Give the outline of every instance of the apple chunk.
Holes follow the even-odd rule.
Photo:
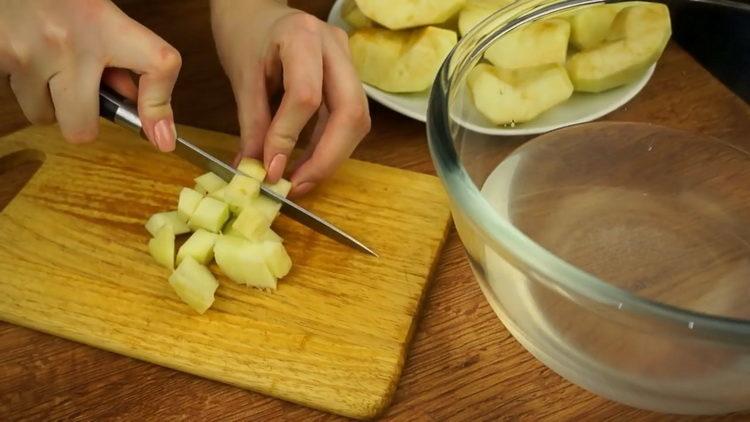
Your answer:
[[[179,216],[177,211],[165,212],[157,213],[151,216],[145,225],[145,227],[152,236],[156,236],[157,232],[162,226],[167,225],[171,228],[173,233],[177,235],[189,232],[190,228]]]
[[[254,207],[249,206],[244,208],[233,223],[232,226],[232,230],[237,232],[249,240],[257,237],[270,227],[272,220],[267,218],[267,216]]]
[[[357,0],[356,4],[365,16],[382,25],[392,30],[402,29],[442,23],[454,16],[463,6],[467,0],[420,0],[416,1],[392,0]]]
[[[543,112],[566,100],[572,95],[573,87],[564,68],[559,65],[551,65],[535,68],[512,71],[498,68],[487,64],[478,64],[470,73],[468,77],[468,86],[473,98],[474,103],[479,112],[496,124],[509,124],[524,122],[534,119]]]
[[[235,175],[230,182],[225,191],[224,196],[224,200],[233,212],[238,212],[252,199],[259,195],[260,187],[260,181],[248,176],[240,175]]]
[[[175,235],[170,225],[163,225],[157,232],[155,236],[148,241],[148,249],[150,254],[157,263],[167,268],[172,269],[174,268],[174,259]]]
[[[237,236],[221,236],[217,239],[214,249],[215,259],[219,267],[226,276],[235,282],[261,288],[277,289],[277,281],[267,263],[261,246]]]
[[[237,167],[237,169],[246,176],[250,177],[254,179],[262,182],[266,176],[266,172],[262,162],[256,159],[246,157],[242,159]]]
[[[208,265],[213,258],[213,248],[218,235],[207,231],[203,229],[196,230],[180,248],[177,253],[176,262],[178,266],[186,256],[190,256],[203,265]]]
[[[203,195],[195,190],[185,187],[180,192],[178,204],[178,214],[184,221],[188,221],[203,198]]]
[[[198,188],[199,193],[201,190],[209,194],[218,190],[226,186],[228,184],[224,180],[212,172],[208,172],[194,179]]]
[[[202,314],[213,304],[215,292],[219,284],[208,268],[202,265],[190,256],[186,256],[169,278],[169,282],[182,301],[186,303],[198,313]]]
[[[598,47],[576,53],[568,60],[567,69],[576,91],[597,93],[629,83],[642,75],[661,55],[671,35],[671,26],[668,8],[662,4],[648,4],[628,7],[620,11],[615,18],[605,42]]]
[[[261,251],[270,270],[274,277],[281,278],[288,274],[292,266],[292,261],[282,243],[274,241],[264,241],[259,243]]]
[[[357,5],[355,0],[345,0],[341,8],[341,15],[342,19],[355,29],[374,26],[374,23],[371,19],[364,15]]]
[[[566,59],[570,30],[570,24],[565,19],[552,19],[534,22],[518,28],[500,38],[491,45],[485,53],[485,58],[494,65],[506,69],[518,69],[539,66],[549,64],[564,64]]]
[[[461,36],[465,35],[479,23],[497,11],[513,2],[515,0],[468,0],[466,4],[459,14],[458,21],[458,26]]]
[[[374,28],[365,28],[355,31],[348,40],[354,65],[361,79],[366,83],[388,92],[398,93],[423,91],[431,87],[441,65],[457,41],[457,34],[453,31],[431,26],[412,30],[396,31]]]
[[[229,218],[229,207],[225,203],[210,197],[204,197],[201,201],[189,221],[189,226],[195,229],[201,228],[214,233],[218,233]]]
[[[575,12],[567,18],[571,24],[570,43],[582,51],[596,47],[604,41],[617,14],[628,3],[620,4],[599,4],[584,8]]]

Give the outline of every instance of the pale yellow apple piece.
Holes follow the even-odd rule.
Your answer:
[[[357,5],[355,0],[345,0],[341,8],[341,15],[342,19],[355,29],[375,26],[374,23],[371,19],[364,15]]]
[[[225,202],[225,193],[227,189],[227,185],[223,187],[208,194],[209,197],[216,199],[220,201]]]
[[[218,238],[214,247],[215,260],[222,271],[227,277],[237,283],[260,288],[277,289],[277,279],[273,275],[266,262],[261,246],[240,237],[224,235]]]
[[[170,269],[174,269],[174,259],[175,235],[172,229],[169,225],[163,225],[157,232],[153,238],[149,240],[148,245],[149,253],[158,264]]]
[[[179,216],[186,222],[188,222],[204,195],[190,188],[185,187],[180,192],[177,211]]]
[[[251,177],[243,175],[235,175],[227,187],[224,194],[224,201],[229,205],[232,212],[238,213],[251,199],[258,196],[261,182]]]
[[[199,192],[203,191],[209,194],[218,190],[226,186],[228,184],[224,180],[212,172],[208,172],[194,179]]]
[[[566,19],[547,19],[522,26],[503,36],[493,43],[485,52],[484,57],[493,64],[498,67],[506,69],[517,69],[540,66],[550,64],[564,64],[566,59],[570,30],[570,25]]]
[[[248,239],[255,239],[270,227],[272,220],[268,219],[265,214],[262,213],[252,206],[248,206],[242,210],[232,225],[232,230],[237,232]]]
[[[189,221],[189,226],[195,230],[201,228],[214,233],[218,233],[229,218],[229,208],[227,204],[210,197],[204,197],[201,201]]]
[[[618,12],[629,3],[618,3],[616,4],[599,4],[587,7],[577,10],[570,14],[567,18],[571,25],[570,39],[570,43],[577,48],[581,50],[586,50],[597,46],[604,41]]]
[[[457,41],[457,35],[454,31],[433,27],[427,27],[418,29],[401,31],[391,31],[384,29],[366,28],[355,31],[350,38],[350,48],[354,65],[361,79],[366,83],[388,92],[401,93],[423,91],[431,87],[441,65]]]
[[[242,159],[237,168],[241,172],[245,175],[252,178],[262,182],[266,176],[266,171],[264,167],[262,162],[256,159],[247,157]]]
[[[183,219],[179,216],[177,211],[165,212],[157,213],[151,216],[145,225],[145,227],[152,236],[156,236],[157,231],[166,224],[170,226],[174,234],[177,235],[189,232],[190,228]]]
[[[576,53],[568,60],[567,69],[576,91],[597,93],[629,83],[637,79],[652,65],[659,59],[671,35],[671,24],[668,8],[662,4],[648,4],[626,7],[617,14],[605,42],[596,48]]]
[[[259,236],[257,240],[262,241],[270,241],[274,242],[283,243],[283,238],[270,228],[269,229],[265,231]]]
[[[357,5],[364,15],[376,22],[392,30],[396,30],[443,23],[455,15],[465,4],[467,0],[356,0]]]
[[[573,91],[573,87],[564,68],[559,65],[548,65],[535,68],[512,71],[497,68],[488,64],[478,64],[470,73],[468,77],[468,84],[476,108],[486,117],[494,123],[499,125],[526,122],[535,118],[543,112],[568,99]]]
[[[186,256],[169,278],[169,282],[181,300],[187,304],[198,313],[202,314],[211,307],[214,301],[214,294],[219,284],[208,268],[202,265],[190,256]]]
[[[468,0],[466,4],[461,10],[458,16],[458,27],[460,35],[464,36],[479,23],[497,11],[512,3],[515,0]]]
[[[274,241],[264,241],[259,243],[259,244],[267,265],[274,277],[278,279],[285,277],[289,272],[292,266],[292,261],[282,243]]]
[[[255,210],[262,215],[269,221],[275,220],[279,213],[282,205],[278,202],[274,200],[263,195],[260,195],[249,202],[243,209],[247,208],[251,208]]]
[[[178,250],[176,258],[176,264],[179,265],[185,257],[190,256],[203,265],[208,265],[213,258],[213,248],[218,235],[207,231],[203,229],[198,229],[192,234]]]

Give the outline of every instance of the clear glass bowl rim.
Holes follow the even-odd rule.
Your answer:
[[[528,237],[509,222],[500,217],[482,195],[461,163],[453,143],[449,102],[453,75],[461,75],[493,41],[526,22],[558,12],[587,5],[624,2],[629,0],[565,0],[550,3],[514,17],[495,29],[489,30],[498,15],[535,0],[523,0],[511,4],[485,20],[459,41],[441,67],[430,94],[427,116],[427,131],[429,148],[436,170],[453,202],[454,211],[462,212],[475,227],[484,242],[495,250],[501,250],[523,263],[532,271],[541,276],[537,278],[565,291],[604,305],[621,305],[623,310],[681,325],[697,335],[711,337],[733,343],[750,344],[750,320],[732,318],[705,314],[680,308],[644,298],[610,284],[576,267],[551,253]],[[475,49],[465,53],[453,68],[451,64],[456,55],[467,43],[476,43]]]

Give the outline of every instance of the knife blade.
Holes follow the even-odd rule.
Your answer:
[[[376,253],[361,242],[341,229],[290,200],[274,192],[262,183],[261,188],[262,194],[282,204],[281,212],[298,222],[338,242],[377,257]],[[100,107],[100,116],[135,132],[145,139],[141,122],[134,105],[118,94],[107,88],[101,88],[99,93]],[[176,142],[174,153],[189,162],[204,170],[212,172],[228,182],[237,174],[242,174],[238,170],[192,143],[178,136]]]

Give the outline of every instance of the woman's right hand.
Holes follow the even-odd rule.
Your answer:
[[[145,134],[154,145],[163,151],[173,150],[175,141],[175,127],[170,103],[172,91],[181,66],[180,54],[162,39],[126,15],[108,0],[0,0],[0,75],[9,77],[10,86],[24,114],[32,123],[39,124],[58,122],[65,140],[76,143],[92,141],[98,134],[99,111],[98,107],[100,83],[105,83],[124,96],[136,101]],[[140,75],[137,87],[129,71]]]

